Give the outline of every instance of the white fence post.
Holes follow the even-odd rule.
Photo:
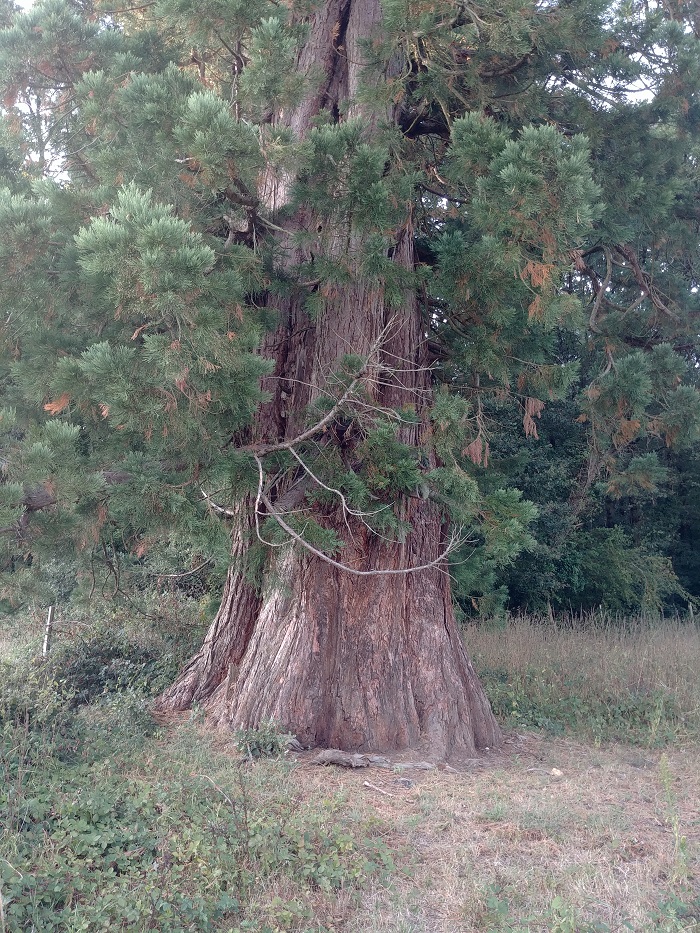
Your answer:
[[[53,605],[49,607],[45,630],[43,645],[42,656],[46,659],[50,648],[51,638],[53,626],[55,608]]]

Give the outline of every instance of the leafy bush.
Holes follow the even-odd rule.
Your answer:
[[[308,928],[320,899],[333,899],[338,889],[352,890],[392,868],[391,854],[385,844],[337,817],[330,800],[314,808],[302,808],[289,788],[285,762],[251,763],[236,770],[229,755],[216,752],[194,719],[178,728],[166,745],[149,741],[159,730],[148,712],[148,696],[171,677],[177,646],[158,657],[158,641],[145,632],[113,634],[97,629],[84,638],[58,642],[47,663],[28,650],[15,652],[12,661],[0,661],[0,825],[0,893],[5,914],[0,929],[54,931],[147,930],[188,931],[227,930],[242,933],[277,933]],[[272,721],[241,733],[240,741],[252,758],[280,754],[288,739]]]
[[[287,751],[289,741],[294,737],[290,734],[283,732],[278,724],[272,719],[265,720],[256,728],[236,730],[234,735],[236,743],[241,752],[252,758],[279,757]]]
[[[11,798],[15,805],[20,797],[24,776],[30,768],[45,766],[47,762],[73,756],[80,744],[69,699],[52,677],[41,660],[24,651],[11,660],[0,659],[0,816],[5,805],[10,806]]]
[[[86,704],[97,697],[113,692],[137,689],[145,694],[152,695],[162,689],[175,677],[180,661],[170,653],[163,654],[157,646],[140,643],[123,632],[96,629],[83,638],[68,640],[58,644],[49,657],[48,668],[60,686],[65,696],[70,697],[73,705]]]
[[[666,898],[660,903],[652,916],[653,928],[664,933],[673,933],[696,930],[700,927],[700,896],[695,889],[687,887]]]
[[[20,723],[38,728],[53,725],[57,719],[65,718],[65,697],[41,661],[27,651],[12,659],[0,659],[0,723]]]
[[[12,840],[12,852],[0,848],[0,875],[9,929],[90,931],[124,929],[136,930],[201,931],[218,929],[265,930],[259,911],[259,892],[274,878],[285,878],[298,889],[296,898],[271,898],[264,910],[275,918],[270,930],[296,929],[300,918],[310,918],[309,897],[362,885],[368,877],[392,868],[391,853],[381,841],[355,837],[341,822],[328,822],[328,808],[302,809],[284,794],[284,776],[267,771],[262,793],[240,772],[221,784],[183,768],[157,770],[157,779],[120,775],[114,758],[95,763],[62,767],[32,776],[25,787],[25,803]]]

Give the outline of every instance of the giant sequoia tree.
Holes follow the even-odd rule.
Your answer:
[[[70,540],[89,564],[100,559],[113,574],[120,554],[146,561],[165,541],[194,566],[208,560],[228,567],[221,605],[202,647],[159,703],[166,710],[204,703],[220,721],[251,726],[271,715],[306,741],[359,749],[422,746],[437,756],[497,744],[500,735],[455,626],[448,568],[464,580],[509,560],[526,542],[531,509],[516,491],[478,482],[489,460],[490,405],[512,407],[532,441],[546,401],[570,392],[586,358],[582,422],[591,442],[573,511],[595,481],[653,483],[654,463],[631,449],[642,436],[679,446],[694,437],[699,401],[688,375],[693,357],[697,228],[697,24],[680,3],[611,5],[603,0],[478,4],[436,0],[247,0],[164,0],[136,5],[49,0],[22,14],[4,0],[0,58],[5,118],[0,139],[3,366],[3,504],[8,589],[59,540]]]

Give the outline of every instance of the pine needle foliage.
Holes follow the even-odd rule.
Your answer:
[[[398,439],[412,412],[343,413],[356,453],[352,469],[327,446],[309,442],[302,452],[319,482],[307,500],[323,509],[339,491],[377,533],[402,536],[401,498],[431,495],[464,530],[465,550],[456,560],[455,579],[464,606],[501,594],[503,568],[537,543],[529,531],[538,516],[503,454],[514,436],[531,458],[546,407],[563,404],[579,440],[562,488],[571,530],[594,501],[655,494],[670,483],[668,454],[690,449],[700,430],[700,399],[697,388],[699,37],[691,3],[617,4],[604,0],[478,4],[386,0],[376,39],[357,50],[367,68],[353,100],[377,116],[371,132],[357,116],[320,107],[315,128],[302,139],[275,116],[317,92],[319,71],[297,67],[314,7],[303,2],[161,0],[144,5],[42,0],[25,12],[6,0],[0,7],[0,199],[2,434],[0,508],[8,600],[26,568],[70,546],[86,568],[109,553],[138,561],[176,541],[182,569],[205,560],[226,564],[228,524],[238,504],[255,492],[259,474],[246,446],[254,413],[267,401],[259,382],[272,366],[260,347],[276,323],[268,297],[299,292],[310,320],[322,319],[327,296],[349,287],[357,270],[399,309],[408,291],[420,296],[435,385],[428,450]],[[298,206],[307,205],[316,225],[294,235],[312,257],[296,265],[279,233]],[[409,215],[419,262],[409,271],[392,262],[398,228]],[[342,541],[309,516],[293,526],[328,553],[342,553]],[[329,410],[366,359],[329,375]],[[291,196],[279,210],[260,194],[269,178],[285,179]],[[268,469],[298,468],[283,454]],[[338,246],[350,229],[353,256]]]

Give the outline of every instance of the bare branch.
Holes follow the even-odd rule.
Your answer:
[[[390,507],[385,505],[378,509],[371,511],[356,510],[349,507],[345,497],[341,490],[328,486],[317,476],[313,472],[293,448],[289,451],[302,467],[307,475],[320,487],[338,496],[341,502],[344,521],[350,536],[354,538],[353,533],[348,520],[348,515],[357,518],[375,535],[390,543],[396,543],[394,540],[382,535],[367,522],[366,518],[379,514]],[[279,501],[277,505],[279,508]]]
[[[315,475],[294,449],[289,451],[306,472],[314,481],[318,485],[327,491],[336,494],[340,499],[344,513],[361,518],[365,516],[373,516],[389,508],[388,504],[379,509],[372,511],[355,510],[349,507],[342,491],[333,487],[328,486],[319,478]]]
[[[205,492],[203,488],[200,487],[200,491],[204,499],[212,510],[220,514],[226,515],[227,517],[236,518],[238,513],[235,511],[220,505],[213,501],[210,495]]]
[[[158,580],[167,579],[182,579],[193,575],[197,573],[212,562],[212,558],[207,558],[206,560],[191,570],[177,573],[167,574],[158,574]]]
[[[149,1],[132,7],[125,7],[120,9],[106,10],[100,10],[99,13],[104,16],[114,15],[118,15],[140,11],[156,4],[156,0],[147,0]]]
[[[602,283],[598,283],[597,291],[589,320],[589,327],[594,332],[600,334],[601,331],[597,323],[597,318],[612,276],[612,258],[611,253],[608,247],[604,247],[604,251],[606,260],[606,276]]]
[[[650,277],[641,267],[635,252],[632,248],[626,245],[622,245],[617,247],[618,252],[629,262],[636,280],[644,292],[647,293],[654,307],[677,323],[680,321],[679,315],[669,307],[662,299],[658,289],[654,287]]]
[[[681,319],[662,299],[658,289],[654,287],[650,276],[642,269],[636,256],[631,248],[625,245],[615,245],[616,257],[608,246],[597,247],[584,253],[577,250],[572,251],[572,256],[576,270],[585,274],[591,281],[595,296],[589,320],[589,327],[596,334],[602,333],[598,320],[603,305],[624,315],[628,314],[640,306],[646,299],[650,300],[654,308],[677,322]],[[607,293],[612,279],[613,265],[632,271],[636,283],[640,288],[642,293],[627,307],[616,304],[610,300]],[[606,260],[606,274],[602,283],[593,268],[585,262],[584,256],[602,250]]]

